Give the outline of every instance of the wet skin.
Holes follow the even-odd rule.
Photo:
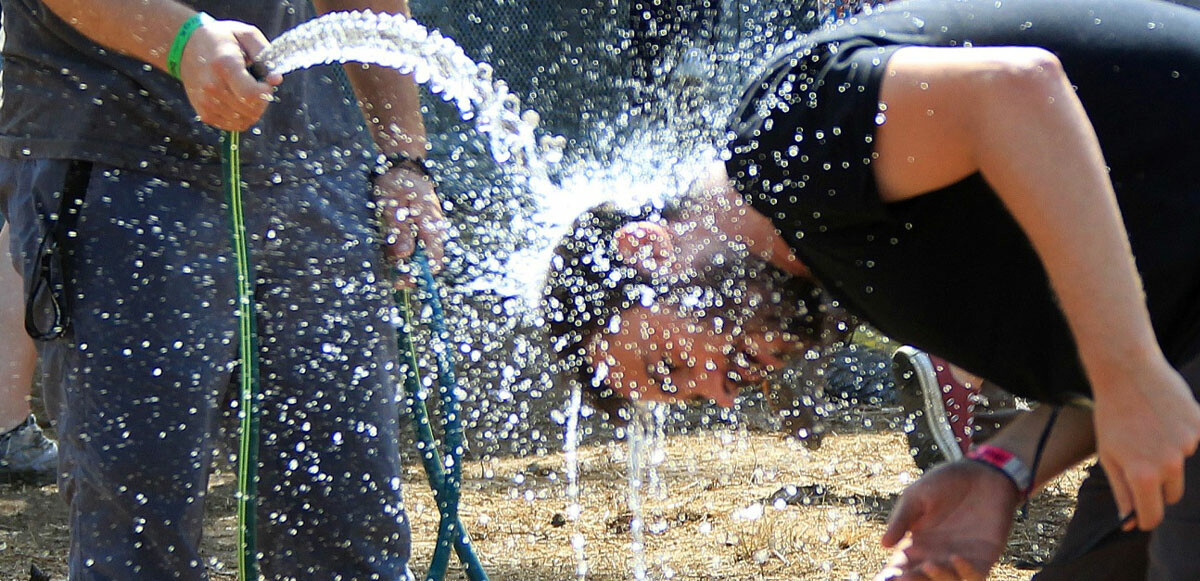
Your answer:
[[[789,357],[806,349],[796,336],[786,330],[785,319],[796,314],[797,304],[780,304],[767,290],[748,285],[737,313],[728,312],[701,318],[659,301],[646,306],[634,306],[622,312],[617,324],[594,334],[587,348],[591,364],[616,392],[625,398],[658,401],[710,400],[729,408],[742,387],[761,384],[771,372],[781,368]],[[762,215],[749,210],[741,197],[729,188],[727,179],[718,173],[698,180],[687,203],[676,219],[660,222],[641,222],[628,225],[614,236],[623,258],[644,272],[665,275],[708,271],[724,279],[739,276],[736,257],[748,253],[794,276],[808,276],[808,272],[780,240],[773,225]]]
[[[588,354],[591,363],[619,395],[629,399],[670,402],[711,400],[721,406],[732,407],[736,395],[743,387],[762,384],[771,372],[783,367],[785,360],[804,350],[805,346],[793,335],[785,331],[776,308],[762,307],[746,322],[736,328],[718,317],[704,319],[686,316],[673,308],[657,305],[639,306],[624,310],[616,326],[596,334],[589,343]]]

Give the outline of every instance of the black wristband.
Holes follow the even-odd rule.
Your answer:
[[[382,176],[392,169],[399,167],[405,167],[415,170],[431,180],[433,179],[433,174],[429,166],[428,161],[423,158],[414,157],[404,152],[393,152],[379,155],[376,166],[373,173],[377,176]]]

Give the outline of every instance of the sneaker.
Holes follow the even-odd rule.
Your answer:
[[[0,436],[0,482],[7,483],[22,482],[40,484],[48,484],[56,481],[58,462],[58,447],[55,441],[49,439],[37,424],[32,413],[22,424]]]
[[[948,362],[906,345],[897,350],[892,359],[892,370],[897,382],[898,398],[905,414],[904,428],[911,453],[918,467],[924,471],[942,462],[961,459],[970,446],[975,403],[978,398],[978,387],[961,383],[954,377]]]

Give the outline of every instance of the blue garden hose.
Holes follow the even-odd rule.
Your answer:
[[[425,580],[440,581],[445,577],[451,548],[457,553],[470,581],[487,581],[487,577],[469,542],[469,537],[458,516],[463,445],[461,410],[443,309],[426,254],[419,248],[413,255],[423,300],[432,311],[433,351],[437,358],[439,388],[447,453],[444,460],[439,455],[424,400],[416,354],[410,336],[412,325],[408,291],[397,291],[395,296],[404,326],[398,334],[398,350],[406,359],[404,385],[409,393],[408,413],[416,423],[422,460],[440,512],[439,528],[435,552]],[[239,438],[237,499],[238,515],[238,581],[259,580],[256,541],[257,474],[260,404],[257,341],[250,261],[246,238],[240,176],[240,132],[222,133],[222,160],[224,188],[231,215],[231,240],[235,256],[240,370],[238,402]]]
[[[458,516],[461,476],[461,457],[463,450],[463,432],[461,424],[461,409],[443,309],[426,254],[418,248],[413,255],[421,298],[433,313],[429,320],[433,337],[431,348],[437,359],[438,387],[443,414],[444,439],[447,455],[443,461],[438,452],[425,402],[425,392],[422,388],[416,353],[411,339],[412,319],[409,290],[398,290],[395,294],[404,329],[398,335],[398,349],[406,361],[404,373],[409,415],[415,423],[419,449],[428,480],[440,512],[439,530],[434,554],[426,577],[426,581],[439,581],[445,577],[451,548],[457,553],[470,581],[484,581],[488,579],[470,544],[469,537]]]

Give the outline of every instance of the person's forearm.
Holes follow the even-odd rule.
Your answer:
[[[173,0],[44,0],[45,5],[61,19],[98,44],[143,61],[162,70],[166,71],[168,53],[175,36],[182,24],[195,13],[194,9]]]
[[[403,75],[392,69],[384,67],[347,64],[345,69],[357,96],[376,143],[383,153],[402,153],[414,158],[423,159],[426,154],[425,129],[421,115],[419,93],[411,75]],[[409,14],[408,0],[317,0],[313,2],[321,13],[340,10],[371,10],[375,12]]]
[[[1095,453],[1094,429],[1090,411],[1067,405],[1061,409],[1047,440],[1033,478],[1034,489],[1038,488],[1088,457]],[[1044,432],[1052,410],[1051,406],[1042,406],[1029,413],[1019,416],[986,443],[1011,452],[1033,469],[1038,441]]]
[[[734,186],[728,176],[723,162],[716,161],[707,166],[704,173],[690,185],[688,199],[698,201],[703,207],[702,212],[716,220],[716,226],[723,234],[743,242],[748,250],[786,272],[809,280],[813,278],[811,271],[796,256],[792,249],[778,232],[769,218],[758,212],[748,204]]]

